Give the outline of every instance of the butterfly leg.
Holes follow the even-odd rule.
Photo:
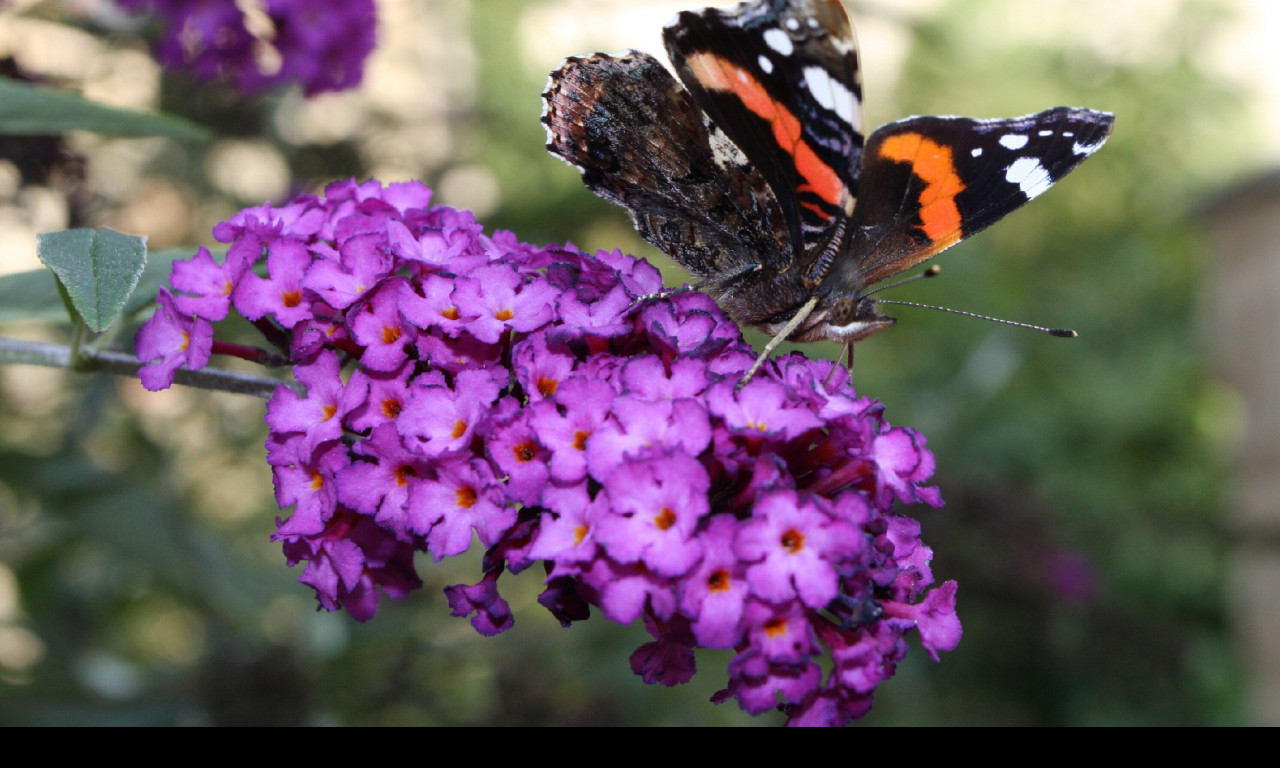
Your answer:
[[[634,308],[638,305],[651,300],[660,299],[668,297],[689,290],[698,290],[698,284],[690,286],[675,288],[665,288],[659,292],[640,295],[633,300],[629,308]]]
[[[850,379],[850,384],[852,382],[854,359],[854,346],[852,342],[846,342],[843,346],[841,353],[833,363],[833,365],[828,375],[824,380],[824,387],[828,386],[834,378],[837,370],[839,357],[847,357],[847,369]]]
[[[710,285],[719,285],[724,296],[732,293],[730,286],[740,278],[763,269],[764,265],[759,263],[741,265],[729,271],[706,278],[693,286],[698,290]]]
[[[658,292],[637,297],[632,303],[632,307],[648,300],[664,298],[688,290],[702,290],[709,286],[730,284],[744,275],[761,270],[764,265],[756,263],[740,266],[728,272],[704,278],[694,283],[687,288],[665,288]]]
[[[736,387],[734,391],[740,391],[745,386],[778,346],[782,343],[805,321],[818,305],[821,298],[814,296],[797,310],[796,314],[787,323],[768,343],[755,362]]]

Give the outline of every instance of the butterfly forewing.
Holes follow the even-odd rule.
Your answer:
[[[712,121],[737,145],[774,190],[786,220],[795,258],[813,257],[832,239],[839,223],[853,211],[863,138],[861,92],[856,44],[846,12],[837,0],[759,0],[727,10],[709,9],[681,13],[663,30],[669,55],[684,85]]]
[[[1100,147],[1111,131],[1114,118],[1111,114],[1084,109],[1060,107],[1026,117],[986,121],[952,117],[917,117],[885,125],[874,132],[867,143],[858,204],[852,222],[851,258],[845,259],[831,279],[865,287],[918,264],[959,241],[982,230],[1048,189]]]

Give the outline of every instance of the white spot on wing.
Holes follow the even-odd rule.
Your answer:
[[[1028,137],[1021,134],[1006,134],[1000,137],[999,142],[1003,147],[1012,150],[1016,150],[1020,149],[1026,145],[1028,141]]]
[[[1038,132],[1038,136],[1044,137],[1053,136],[1053,130],[1042,130]]]
[[[828,39],[839,54],[847,54],[856,50],[856,44],[852,37],[848,37],[828,34]]]
[[[1077,142],[1073,144],[1072,150],[1074,155],[1090,155],[1096,151],[1101,145],[1101,141],[1093,144],[1082,144]]]
[[[787,28],[794,31],[799,29],[801,25],[800,24],[799,20],[794,17],[789,17],[785,20],[784,24]]]
[[[786,57],[791,55],[794,51],[794,47],[790,38],[783,30],[775,28],[765,30],[763,37],[765,42],[768,47],[782,56]]]
[[[858,98],[847,86],[831,77],[824,68],[813,66],[804,69],[804,81],[810,93],[821,106],[835,113],[845,122],[856,127],[860,119]]]
[[[709,145],[713,154],[713,158],[718,166],[722,168],[740,168],[748,164],[748,159],[738,146],[718,127],[712,124],[707,120],[708,127]]]
[[[981,156],[983,152],[982,148],[978,147],[971,150],[971,156],[975,158]]]
[[[1062,135],[1067,138],[1070,138],[1075,136],[1074,132],[1070,131],[1064,131]]]
[[[1049,188],[1053,182],[1048,172],[1036,158],[1023,157],[1012,163],[1006,170],[1005,178],[1007,182],[1018,185],[1020,190],[1030,199],[1034,198]]]

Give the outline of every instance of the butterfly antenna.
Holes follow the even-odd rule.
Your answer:
[[[878,303],[918,307],[966,316],[1002,324],[1025,328],[1042,332],[1056,337],[1073,338],[1078,336],[1076,331],[1069,329],[1061,329],[1049,328],[1032,324],[1014,321],[951,308],[906,301],[880,300]]]
[[[923,272],[901,280],[875,288],[864,295],[870,296],[884,290],[896,287],[923,279],[937,276],[941,270],[940,266],[936,265],[932,265]]]

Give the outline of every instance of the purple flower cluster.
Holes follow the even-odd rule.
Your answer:
[[[630,665],[648,682],[679,684],[694,675],[694,647],[733,648],[729,685],[716,699],[734,698],[752,714],[781,707],[795,724],[842,724],[867,712],[877,683],[892,675],[914,627],[932,657],[960,641],[953,581],[927,592],[933,578],[917,521],[889,512],[896,502],[940,505],[924,438],[909,428],[890,428],[877,401],[856,397],[844,372],[794,354],[770,361],[739,391],[738,383],[755,358],[737,329],[704,294],[688,291],[656,299],[661,277],[649,264],[615,251],[588,255],[570,247],[531,247],[505,231],[486,236],[469,212],[433,205],[423,185],[345,182],[284,206],[247,209],[214,230],[230,249],[220,265],[203,249],[189,262],[174,264],[173,293],[162,291],[159,310],[137,335],[143,382],[151,389],[167,386],[179,365],[201,366],[218,347],[208,327],[234,308],[281,344],[307,394],[282,386],[267,406],[268,452],[279,505],[295,509],[274,535],[327,610],[344,608],[360,621],[374,616],[380,591],[396,598],[421,585],[413,566],[416,551],[441,559],[467,551],[477,537],[486,551],[481,581],[446,589],[451,609],[486,636],[510,629],[513,618],[496,582],[542,561],[547,576],[540,602],[565,624],[588,617],[591,605],[618,623],[643,619],[654,639],[634,652]]]
[[[150,12],[163,19],[164,32],[155,45],[155,56],[166,67],[186,70],[199,81],[226,80],[242,92],[251,93],[298,81],[308,96],[355,87],[362,79],[365,60],[374,47],[376,22],[374,0],[263,0],[261,4],[272,29],[265,37],[253,33],[246,24],[245,15],[234,0],[116,0],[121,7],[130,12]],[[268,48],[274,48],[275,56],[266,56]]]

